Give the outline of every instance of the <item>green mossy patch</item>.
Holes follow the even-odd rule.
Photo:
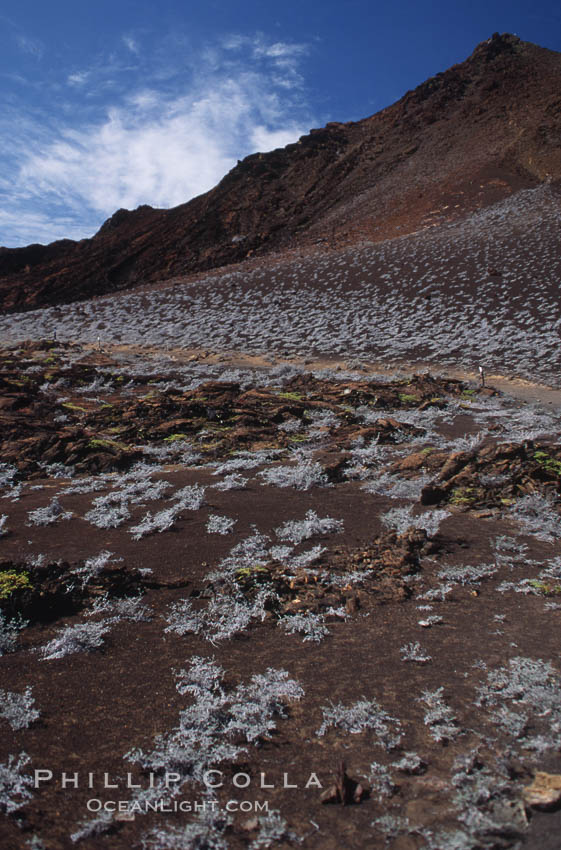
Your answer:
[[[63,404],[62,402],[62,407],[66,408],[66,409],[87,413],[89,412],[86,408],[82,407],[71,402],[64,402]]]
[[[561,478],[561,461],[558,460],[552,457],[547,453],[541,450],[534,452],[533,458],[543,467],[548,471],[553,473]]]
[[[452,490],[451,496],[449,500],[449,504],[460,506],[472,505],[477,499],[479,495],[479,491],[473,487],[463,487]]]
[[[110,439],[102,438],[91,438],[88,443],[88,448],[123,451],[127,451],[129,447],[122,443]]]
[[[23,590],[32,587],[28,574],[24,572],[9,571],[0,572],[0,600],[8,599],[15,591]]]
[[[295,401],[299,401],[303,400],[302,394],[297,392],[279,392],[278,397],[286,400]]]
[[[558,595],[561,594],[561,585],[553,585],[543,581],[537,580],[530,580],[529,584],[538,594],[548,596]]]

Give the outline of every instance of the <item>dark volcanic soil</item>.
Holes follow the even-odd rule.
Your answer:
[[[542,811],[524,795],[536,772],[561,773],[561,703],[558,629],[561,609],[559,413],[450,376],[388,376],[295,366],[248,368],[220,377],[213,364],[37,341],[0,351],[1,498],[0,505],[0,605],[3,614],[0,710],[0,842],[3,848],[250,848],[301,846],[307,848],[557,848],[560,812]],[[120,812],[92,810],[122,800]],[[25,780],[44,770],[39,788]]]

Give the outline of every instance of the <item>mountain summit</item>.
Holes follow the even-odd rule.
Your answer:
[[[118,210],[93,237],[76,242],[67,240],[15,249],[0,248],[0,304],[5,311],[26,310],[43,305],[62,303],[215,268],[273,251],[387,239],[453,220],[520,189],[561,178],[561,54],[520,40],[516,35],[498,34],[479,44],[468,59],[431,78],[382,111],[359,122],[330,123],[282,149],[249,155],[227,174],[213,190],[168,211],[142,206],[134,211]]]

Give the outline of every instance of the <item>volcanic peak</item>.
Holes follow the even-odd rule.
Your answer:
[[[289,249],[309,250],[367,241],[375,242],[445,223],[503,198],[520,189],[561,178],[561,54],[525,42],[513,34],[493,34],[464,61],[432,77],[377,114],[357,122],[330,122],[282,149],[250,155],[236,165],[211,191],[173,209],[160,210],[144,205],[133,211],[119,210],[106,221],[94,237],[76,242],[61,240],[50,245],[12,249],[0,248],[0,304],[5,311],[24,310],[44,305],[66,302],[195,273]]]

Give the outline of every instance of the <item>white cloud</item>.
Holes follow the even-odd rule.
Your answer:
[[[133,208],[142,203],[165,207],[177,205],[211,188],[235,163],[238,157],[255,149],[264,151],[295,140],[308,129],[290,122],[281,127],[272,127],[263,121],[283,120],[282,109],[276,98],[266,91],[260,78],[251,78],[226,80],[189,96],[161,102],[153,93],[140,93],[128,108],[111,108],[104,123],[75,130],[70,128],[44,149],[29,156],[21,168],[20,179],[37,198],[50,196],[71,206],[79,206],[81,201],[107,216],[119,207]]]
[[[280,60],[292,59],[301,55],[307,53],[307,46],[300,44],[289,44],[281,42],[277,42],[272,44],[268,44],[258,40],[255,44],[254,52],[256,56],[263,56]]]
[[[81,72],[76,72],[72,74],[68,75],[67,80],[68,84],[77,86],[81,86],[85,84],[88,80],[90,76],[89,72],[85,71]]]
[[[257,150],[266,151],[295,141],[312,125],[299,93],[295,101],[291,89],[300,85],[291,72],[287,81],[285,67],[279,79],[278,62],[287,57],[292,63],[305,51],[301,45],[268,44],[261,35],[256,39],[232,38],[229,48],[212,46],[215,61],[171,86],[167,78],[164,87],[153,74],[152,85],[130,89],[105,107],[101,116],[84,124],[71,122],[66,115],[55,131],[40,123],[31,132],[26,128],[27,145],[14,154],[18,164],[14,176],[0,180],[5,200],[0,209],[0,244],[24,244],[35,226],[38,234],[30,241],[89,235],[120,206],[131,209],[143,203],[163,207],[175,206],[213,187],[238,159]],[[67,74],[67,83],[100,91],[93,71]],[[235,62],[225,60],[225,50],[242,52]],[[14,220],[15,228],[10,225],[10,209]],[[211,49],[206,45],[200,55]],[[198,57],[191,57],[195,67]]]
[[[283,147],[296,141],[303,133],[295,126],[285,128],[277,130],[271,130],[263,126],[256,126],[251,135],[252,146],[257,151],[264,152]]]

